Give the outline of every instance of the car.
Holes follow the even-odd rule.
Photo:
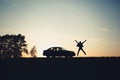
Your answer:
[[[51,58],[60,57],[66,57],[66,58],[70,57],[70,58],[74,56],[75,56],[75,52],[67,50],[61,47],[50,47],[52,48],[48,48],[48,49],[43,51],[43,56],[47,56],[47,58],[53,57]]]

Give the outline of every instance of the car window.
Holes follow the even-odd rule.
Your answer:
[[[53,48],[49,49],[52,50],[53,50]]]
[[[61,47],[52,47],[47,50],[56,51],[60,51],[67,50]]]
[[[56,51],[56,48],[53,48],[53,51]]]
[[[67,49],[61,48],[61,50],[65,50]]]
[[[49,48],[48,50],[53,50],[53,48]]]
[[[59,48],[57,48],[56,51],[59,51]]]
[[[59,47],[59,51],[62,51],[61,47],[60,49]]]

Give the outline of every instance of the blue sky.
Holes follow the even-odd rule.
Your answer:
[[[118,0],[0,0],[0,34],[3,35],[8,33],[9,34],[16,34],[20,33],[26,36],[26,39],[29,45],[29,47],[36,45],[38,50],[38,52],[42,57],[42,52],[43,50],[53,46],[61,46],[67,49],[77,52],[77,48],[75,45],[77,44],[73,41],[76,40],[74,39],[81,40],[87,39],[87,42],[83,45],[85,45],[85,51],[89,54],[86,56],[120,56],[120,35],[119,37],[120,31],[120,9],[119,11],[120,5],[120,1]],[[81,51],[80,56],[84,56]]]

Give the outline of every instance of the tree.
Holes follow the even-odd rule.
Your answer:
[[[36,47],[34,45],[30,52],[31,56],[35,58],[38,56],[36,56],[37,52]]]
[[[7,35],[9,34],[1,36],[0,37],[0,57],[3,58],[17,58],[21,57],[23,51],[27,50],[26,47],[27,49],[27,45],[25,40],[25,36],[21,35],[22,34],[14,35]]]

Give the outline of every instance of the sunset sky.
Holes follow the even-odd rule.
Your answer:
[[[89,56],[120,56],[120,0],[0,0],[0,35],[9,34],[17,34],[21,33],[21,34],[26,36],[26,40],[28,44],[28,48],[30,49],[31,48],[35,45],[37,49],[38,53],[39,56],[42,57],[43,50],[44,50],[50,47],[56,46],[60,46],[72,51],[77,52],[77,49],[76,44],[74,40],[83,41],[86,39],[87,41],[84,45],[84,49],[86,52],[88,57]],[[81,52],[80,52],[80,56],[86,56]]]

